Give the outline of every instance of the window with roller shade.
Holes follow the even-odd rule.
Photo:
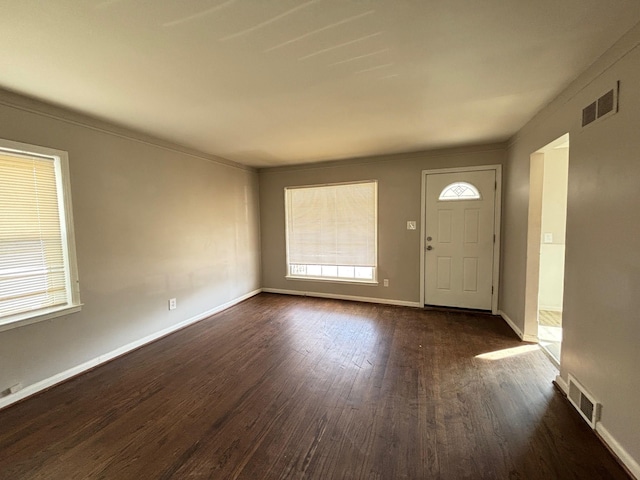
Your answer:
[[[377,181],[355,183],[285,188],[287,263],[287,278],[311,278],[327,280],[370,283],[376,282],[377,254]]]
[[[0,140],[0,327],[16,324],[23,324],[68,313],[79,308],[79,302],[68,177],[67,156],[66,152]]]

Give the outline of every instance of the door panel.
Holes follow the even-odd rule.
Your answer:
[[[481,170],[477,171],[436,174],[428,174],[426,185],[425,231],[426,235],[425,268],[425,304],[490,310],[492,304],[494,219],[495,199],[495,170]],[[449,188],[444,200],[439,198],[442,191],[456,182],[466,182],[476,187],[480,195],[480,199],[470,199],[462,194],[460,199],[452,199],[452,191],[469,192],[461,188]]]
[[[478,286],[478,258],[470,258],[468,257],[463,259],[463,292],[477,292]]]
[[[478,243],[479,219],[480,213],[478,209],[466,209],[464,213],[464,243],[467,244],[474,243]]]
[[[451,234],[452,212],[448,210],[438,210],[438,221],[437,238],[440,243],[451,243]]]
[[[437,257],[437,289],[442,290],[451,290],[451,257]]]

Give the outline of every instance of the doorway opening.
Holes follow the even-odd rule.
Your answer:
[[[566,134],[531,154],[527,265],[527,287],[525,309],[525,329],[529,328],[529,333],[536,332],[540,345],[559,366],[561,356],[563,296],[565,255],[565,241],[568,187],[569,143],[569,135]]]

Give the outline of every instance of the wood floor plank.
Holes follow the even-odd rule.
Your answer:
[[[627,479],[627,475],[551,383],[558,371],[540,350],[531,350],[495,360],[481,355],[523,346],[501,319],[488,315],[262,294],[0,412],[0,480],[133,479],[467,479]]]

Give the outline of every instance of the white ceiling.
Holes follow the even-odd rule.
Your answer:
[[[0,87],[52,102],[211,154],[256,167],[299,163],[506,140],[640,19],[639,0],[85,0],[0,0]]]

